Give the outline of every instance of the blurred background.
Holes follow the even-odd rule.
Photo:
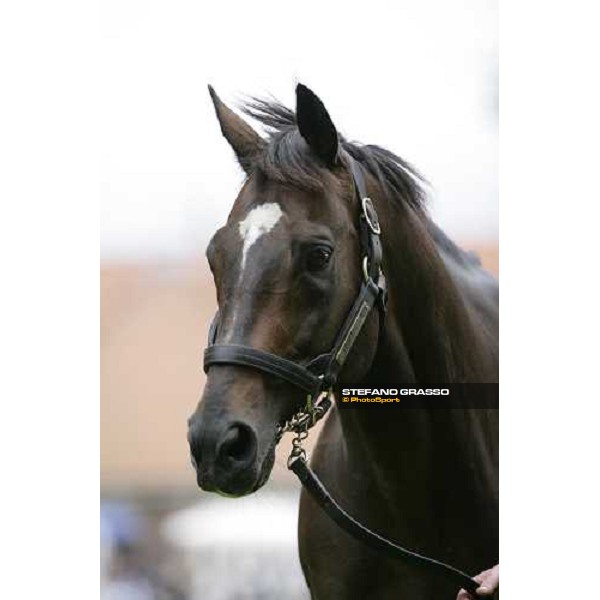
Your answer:
[[[477,251],[490,272],[498,273],[498,88],[497,7],[495,1],[410,0],[402,2],[305,2],[288,6],[274,1],[211,3],[210,9],[199,2],[105,1],[98,14],[103,30],[104,69],[98,89],[103,106],[101,242],[101,564],[103,600],[202,600],[308,598],[297,558],[296,526],[299,486],[284,466],[290,441],[283,441],[272,476],[265,488],[249,498],[230,500],[199,491],[188,456],[186,421],[197,403],[204,381],[200,360],[216,298],[203,251],[212,233],[224,223],[243,176],[221,134],[205,87],[210,82],[230,107],[247,95],[271,95],[293,106],[295,82],[303,81],[323,99],[338,129],[350,139],[383,145],[412,162],[430,180],[430,210],[434,219],[463,247]]]

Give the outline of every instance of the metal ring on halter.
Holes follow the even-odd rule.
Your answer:
[[[368,271],[368,256],[365,255],[362,265],[362,269],[365,282],[368,282],[370,278]]]
[[[377,235],[380,235],[381,231],[379,222],[376,215],[373,204],[371,200],[367,195],[361,200],[362,206],[362,210],[365,217],[367,223],[372,232]]]

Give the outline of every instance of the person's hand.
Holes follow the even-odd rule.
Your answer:
[[[499,564],[487,570],[474,577],[474,580],[481,584],[480,586],[476,591],[479,596],[488,597],[492,595],[499,587]],[[458,594],[456,600],[471,600],[471,597],[465,590],[461,589]]]

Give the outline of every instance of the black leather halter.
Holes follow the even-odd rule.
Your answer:
[[[356,299],[347,317],[338,334],[330,352],[318,356],[305,365],[266,351],[247,346],[234,344],[216,344],[218,329],[218,312],[213,321],[209,333],[208,345],[204,354],[204,371],[207,372],[212,365],[238,365],[252,368],[282,379],[303,390],[312,398],[316,398],[324,391],[331,389],[335,384],[342,368],[368,316],[375,305],[380,309],[380,330],[384,321],[386,292],[385,280],[381,267],[382,252],[380,238],[380,226],[376,212],[372,202],[368,196],[361,167],[349,154],[345,153],[344,160],[349,169],[353,179],[356,196],[360,203],[359,229],[362,260],[363,281]]]

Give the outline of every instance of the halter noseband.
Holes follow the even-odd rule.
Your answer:
[[[331,389],[337,381],[340,372],[368,316],[375,305],[379,307],[381,331],[385,312],[386,289],[385,280],[381,268],[382,253],[380,237],[381,230],[376,211],[370,198],[368,197],[362,168],[349,154],[344,153],[345,162],[350,171],[360,208],[359,226],[363,279],[360,290],[338,334],[330,352],[318,356],[305,365],[253,347],[234,344],[216,344],[218,328],[218,311],[214,318],[209,331],[208,345],[204,353],[204,371],[207,372],[212,365],[235,365],[249,367],[279,378],[305,391],[310,398],[318,398],[321,393]]]

